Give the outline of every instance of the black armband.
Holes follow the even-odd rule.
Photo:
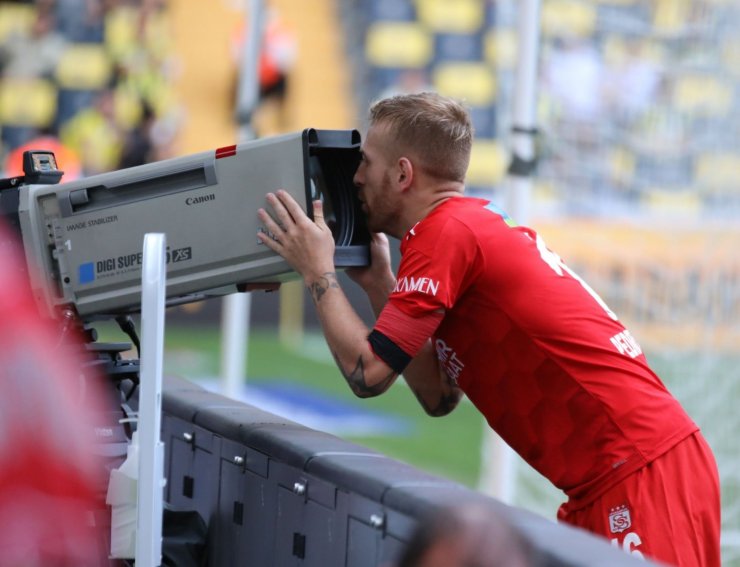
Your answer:
[[[368,336],[368,340],[372,349],[376,355],[398,374],[400,375],[413,358],[382,333],[374,329]]]

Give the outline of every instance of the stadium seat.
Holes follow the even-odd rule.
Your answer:
[[[516,66],[518,51],[518,40],[516,31],[512,29],[503,28],[497,30],[493,29],[486,31],[484,38],[484,60],[494,67],[500,70],[512,69]]]
[[[607,159],[609,177],[620,186],[628,184],[634,179],[636,164],[636,157],[631,151],[623,147],[613,147],[609,152]]]
[[[36,13],[35,6],[31,4],[25,4],[4,2],[0,4],[0,44],[7,42],[12,35],[27,35],[31,28],[32,24],[36,17]]]
[[[542,29],[542,34],[548,36],[583,37],[591,36],[595,28],[597,11],[595,5],[576,0],[551,0],[543,5],[541,13]]]
[[[431,59],[433,52],[433,43],[432,38],[425,28],[417,23],[387,22],[376,22],[368,28],[365,51],[367,59],[370,64],[379,67],[404,68],[417,68],[424,67]]]
[[[21,79],[5,78],[0,83],[0,124],[12,126],[25,126],[37,128],[44,128],[52,123],[56,110],[56,102],[57,92],[54,86],[50,81],[42,79]]]
[[[472,33],[480,31],[486,19],[484,3],[479,0],[417,0],[417,11],[419,21],[433,31],[443,33]]]
[[[466,185],[481,187],[490,187],[502,181],[506,175],[506,171],[508,167],[509,157],[507,150],[497,141],[492,139],[477,139],[473,144],[470,162],[466,178]]]
[[[111,76],[111,62],[102,45],[94,43],[76,43],[70,45],[65,49],[57,66],[56,73],[57,83],[61,89],[88,90],[99,90],[106,86]]]
[[[677,213],[690,214],[696,214],[701,212],[702,204],[701,198],[693,188],[688,187],[667,189],[658,187],[654,187],[645,190],[642,195],[643,204],[646,206],[647,210],[655,214]]]
[[[116,61],[125,61],[137,52],[143,51],[147,58],[160,58],[166,56],[170,49],[171,33],[168,26],[166,13],[160,12],[149,14],[147,18],[145,28],[141,29],[141,16],[139,10],[136,6],[122,4],[115,7],[106,15],[104,25],[104,43],[112,59]]]
[[[697,186],[701,191],[707,191],[713,193],[717,192],[740,195],[740,187],[737,182],[740,177],[740,154],[727,152],[713,152],[698,156],[695,162],[694,179]]]
[[[721,61],[722,69],[726,69],[729,75],[736,77],[740,76],[740,38],[725,38],[720,45]]]
[[[717,116],[726,115],[732,106],[734,97],[733,87],[715,76],[709,76],[693,74],[679,78],[675,86],[674,95],[674,103],[677,109],[688,113],[707,114]]]
[[[374,21],[414,21],[416,17],[415,7],[410,0],[375,0],[370,7],[370,18]]]
[[[684,28],[691,20],[692,0],[657,0],[655,6],[653,14],[653,26],[655,30],[660,33],[675,33]]]
[[[435,35],[435,62],[463,60],[480,60],[483,56],[483,35],[478,33],[472,34],[461,34],[439,33]]]
[[[441,63],[435,67],[432,81],[436,89],[442,94],[466,101],[469,105],[483,107],[493,103],[497,93],[497,81],[493,69],[489,65],[479,62],[457,62],[455,63]]]
[[[493,138],[497,136],[497,105],[491,104],[486,106],[470,106],[469,110],[474,127],[476,137],[483,138]]]

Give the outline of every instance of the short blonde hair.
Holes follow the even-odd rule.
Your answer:
[[[438,178],[463,182],[469,164],[474,130],[470,116],[466,108],[454,99],[430,92],[395,96],[375,102],[369,109],[370,126],[380,125],[386,127],[389,134],[390,150],[396,154],[394,158],[410,152],[419,162],[426,173]]]

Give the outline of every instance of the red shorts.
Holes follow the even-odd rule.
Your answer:
[[[696,432],[654,461],[636,472],[583,508],[571,511],[566,502],[558,512],[558,519],[607,538],[616,546],[633,555],[660,561],[672,565],[698,567],[720,567],[720,497],[718,471],[712,452],[701,434]]]

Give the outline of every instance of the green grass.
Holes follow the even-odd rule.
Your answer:
[[[400,380],[384,395],[370,399],[358,399],[352,393],[337,369],[321,335],[308,335],[298,344],[281,345],[275,329],[253,329],[250,335],[247,368],[247,378],[253,385],[272,381],[289,382],[310,387],[329,396],[365,409],[371,409],[402,418],[409,426],[406,434],[391,436],[383,434],[345,438],[427,471],[474,487],[477,482],[480,464],[480,449],[484,423],[480,415],[470,403],[462,403],[451,415],[441,418],[433,418],[426,415],[405,383]],[[217,328],[167,326],[165,334],[165,350],[164,369],[165,373],[193,380],[217,376],[220,368],[221,338]],[[99,326],[101,340],[123,340],[120,332],[112,327]]]

